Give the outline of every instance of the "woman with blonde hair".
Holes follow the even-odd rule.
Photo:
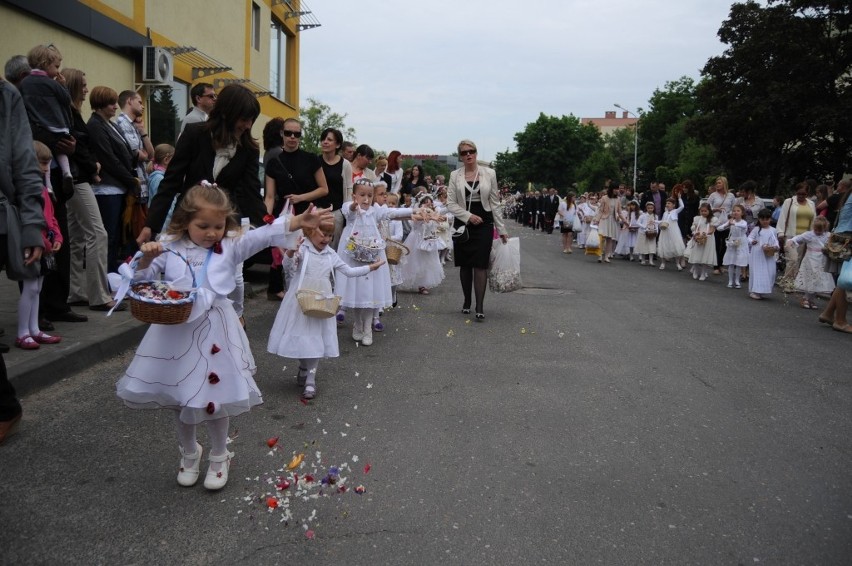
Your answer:
[[[713,214],[713,221],[717,226],[727,222],[736,199],[734,194],[730,192],[727,178],[723,176],[718,176],[714,185],[714,191],[709,196],[707,202],[710,206]],[[716,249],[717,259],[714,271],[714,274],[719,274],[726,249],[725,241],[729,233],[729,230],[720,230],[716,229],[713,233]]]

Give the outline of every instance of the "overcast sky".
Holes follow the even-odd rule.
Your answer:
[[[468,137],[477,143],[481,159],[492,160],[497,152],[515,148],[513,136],[541,113],[558,116],[601,117],[617,103],[631,110],[645,107],[654,90],[685,75],[697,79],[708,58],[724,52],[716,32],[729,13],[731,0],[434,0],[427,2],[360,0],[310,0],[309,7],[322,26],[302,32],[300,97],[303,104],[309,96],[321,100],[337,112],[348,114],[346,124],[355,129],[358,141],[387,152],[396,148],[406,154],[446,154],[454,152],[458,141]]]

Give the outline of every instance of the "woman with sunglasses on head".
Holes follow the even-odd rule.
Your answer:
[[[484,297],[494,229],[496,228],[504,245],[508,242],[508,236],[501,213],[497,212],[500,202],[500,193],[494,169],[480,166],[477,161],[477,149],[475,143],[469,140],[462,140],[456,148],[464,166],[452,172],[447,192],[447,208],[456,220],[455,225],[464,224],[463,228],[467,235],[455,236],[453,253],[455,265],[460,268],[460,277],[464,298],[462,313],[469,315],[472,301],[472,289],[475,296],[475,312],[478,323],[484,321]]]

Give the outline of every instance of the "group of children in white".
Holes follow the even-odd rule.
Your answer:
[[[281,304],[269,335],[267,351],[277,355],[298,360],[297,384],[303,388],[302,397],[312,400],[317,394],[316,376],[320,359],[339,356],[336,317],[318,318],[304,313],[297,297],[303,290],[319,297],[341,297],[339,319],[352,319],[352,338],[366,346],[371,344],[381,310],[395,305],[395,287],[426,292],[444,278],[440,255],[447,242],[438,243],[438,226],[447,222],[446,216],[433,209],[431,196],[420,197],[417,208],[395,208],[396,195],[389,195],[382,184],[374,194],[373,182],[359,178],[354,185],[353,200],[342,205],[347,224],[340,240],[340,254],[330,247],[334,232],[331,211],[312,208],[296,217],[286,213],[269,224],[250,231],[241,230],[226,193],[214,185],[202,184],[187,191],[176,208],[167,230],[158,241],[142,244],[134,268],[123,268],[125,280],[142,281],[163,279],[174,289],[196,290],[192,310],[185,322],[173,325],[151,324],[117,387],[117,395],[131,408],[163,408],[175,410],[181,459],[177,482],[183,486],[193,486],[199,478],[202,449],[196,438],[196,425],[206,423],[211,446],[208,458],[210,463],[203,486],[216,491],[226,485],[232,452],[227,449],[229,420],[263,401],[254,377],[256,367],[248,340],[229,295],[236,290],[236,274],[245,259],[266,248],[276,247],[283,250],[291,287]],[[411,251],[399,265],[388,266],[384,249],[386,239],[403,237],[402,219],[412,223],[405,244]],[[367,259],[355,252],[365,246],[377,251]]]
[[[566,228],[562,232],[576,231],[579,245],[588,255],[598,255],[598,262],[610,262],[613,255],[621,255],[633,262],[635,254],[641,265],[655,266],[655,257],[659,262],[659,269],[664,270],[668,262],[672,262],[679,272],[688,266],[694,279],[705,282],[716,263],[717,254],[714,232],[728,230],[722,263],[728,270],[728,288],[741,289],[744,268],[748,268],[749,297],[759,300],[772,293],[776,280],[777,261],[781,246],[776,230],[771,224],[771,212],[765,208],[758,213],[756,222],[750,229],[745,219],[746,211],[742,204],[734,204],[729,219],[714,218],[714,212],[708,203],[702,203],[694,220],[686,244],[678,224],[678,214],[685,208],[682,199],[667,198],[662,218],[657,217],[654,203],[649,201],[641,212],[637,201],[629,201],[625,210],[612,205],[615,199],[603,196],[599,205],[590,197],[578,205],[570,201],[561,203],[557,218]],[[819,217],[814,221],[813,229],[787,241],[786,246],[794,248],[806,243],[807,251],[800,265],[793,287],[804,295],[802,304],[817,309],[814,300],[816,293],[831,293],[834,289],[833,277],[824,271],[823,249],[829,237],[829,227],[826,218]],[[570,254],[570,240],[563,239],[563,251]]]

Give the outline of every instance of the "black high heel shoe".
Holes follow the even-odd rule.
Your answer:
[[[471,313],[470,305],[469,303],[465,305],[463,305],[462,310],[461,309],[462,314],[466,314],[466,315]]]

